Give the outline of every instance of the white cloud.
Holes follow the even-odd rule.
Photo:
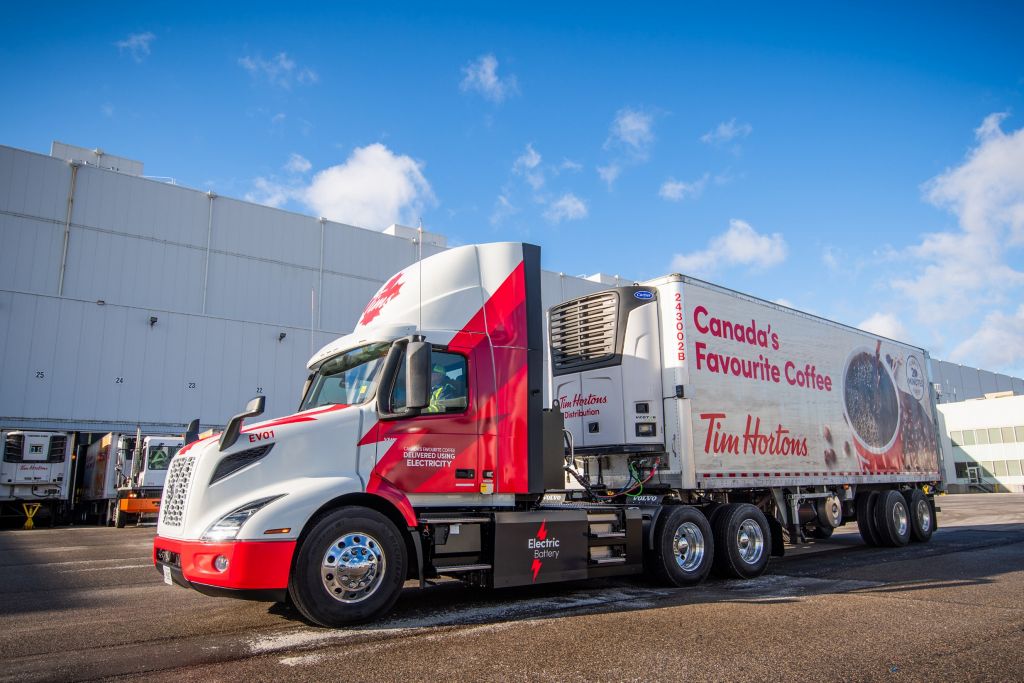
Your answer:
[[[280,112],[271,117],[271,124],[276,125],[283,123],[286,119],[286,113]]]
[[[951,354],[951,359],[957,362],[969,362],[985,368],[1003,368],[1015,373],[1024,368],[1024,305],[1020,305],[1015,313],[1007,314],[1000,311],[994,311],[985,316],[983,323],[976,332],[957,346]]]
[[[743,123],[737,124],[736,119],[731,120],[719,123],[715,128],[701,136],[699,141],[709,144],[723,144],[731,141],[735,139],[746,137],[752,132],[752,126],[747,123]]]
[[[611,126],[609,136],[604,144],[606,149],[617,147],[623,149],[636,160],[645,160],[649,153],[649,149],[654,140],[653,127],[653,116],[648,113],[627,107],[619,110],[616,114]]]
[[[253,180],[253,189],[245,194],[245,200],[276,208],[280,208],[293,198],[297,192],[296,188],[277,182],[275,180],[262,177],[258,177]]]
[[[393,223],[416,223],[423,210],[436,204],[432,190],[422,171],[422,164],[408,156],[395,154],[383,144],[375,143],[354,150],[345,162],[317,172],[307,184],[297,175],[284,182],[271,178],[257,177],[253,182],[253,189],[245,195],[246,200],[277,207],[294,202],[321,216],[343,223],[380,230]],[[292,174],[305,174],[311,169],[311,163],[294,153],[283,167]]]
[[[587,207],[584,201],[580,199],[572,193],[565,193],[556,200],[551,202],[544,213],[544,217],[549,221],[553,223],[559,223],[563,220],[578,220],[586,217],[588,213]]]
[[[522,176],[535,191],[539,190],[545,182],[543,170],[539,168],[542,158],[540,154],[534,150],[531,144],[527,144],[526,151],[515,160],[512,171],[516,174]]]
[[[908,333],[907,329],[898,317],[891,313],[876,312],[868,318],[860,322],[856,327],[870,333],[897,340],[904,340],[908,339]]]
[[[506,195],[502,194],[496,198],[495,206],[490,218],[490,223],[495,226],[499,225],[507,218],[519,212],[519,209],[514,206]]]
[[[606,184],[610,191],[621,172],[621,168],[617,163],[612,163],[602,167],[597,167],[597,171],[600,177]]]
[[[701,195],[710,177],[709,173],[705,173],[701,178],[691,182],[678,181],[671,177],[663,183],[659,191],[659,196],[669,201],[678,201],[689,198],[696,199]]]
[[[132,34],[123,40],[114,43],[121,53],[127,52],[135,62],[140,63],[151,54],[150,44],[155,40],[156,36],[151,32],[147,32]]]
[[[936,206],[948,209],[957,216],[960,230],[926,234],[920,244],[909,249],[904,256],[907,274],[894,280],[894,288],[916,306],[916,313],[923,322],[931,324],[963,319],[993,306],[1003,305],[1016,296],[1014,292],[1024,285],[1024,273],[1008,264],[1007,255],[1010,249],[1024,245],[1024,128],[1008,134],[1000,128],[1006,114],[991,114],[975,132],[977,143],[960,166],[948,170],[924,185],[925,197]]]
[[[695,274],[705,274],[710,273],[724,266],[749,266],[755,268],[766,268],[780,264],[786,259],[788,248],[783,237],[779,232],[768,235],[759,234],[751,225],[744,221],[731,218],[729,227],[726,232],[712,239],[706,249],[686,254],[676,254],[672,261],[672,269]]]
[[[558,168],[559,171],[563,170],[573,172],[578,172],[582,170],[583,166],[581,163],[565,158],[561,163]]]
[[[101,107],[101,111],[103,115],[109,118],[114,116],[115,110],[114,106],[109,103],[104,103]]]
[[[302,193],[302,200],[320,215],[336,220],[374,229],[382,229],[395,222],[415,223],[424,208],[437,203],[432,190],[422,172],[422,164],[408,156],[395,154],[382,144],[376,143],[355,150],[344,163],[317,172],[309,185]]]
[[[836,272],[840,269],[839,253],[833,246],[826,246],[822,251],[822,261],[827,268],[831,271]]]
[[[779,297],[773,301],[773,302],[779,305],[784,306],[790,308],[795,308],[794,304],[788,299]]]
[[[280,52],[269,60],[265,60],[260,56],[243,56],[237,60],[238,64],[248,72],[255,79],[262,79],[272,85],[290,90],[293,84],[308,85],[318,83],[319,75],[309,67],[301,67],[285,52]]]
[[[309,171],[312,167],[311,162],[302,156],[296,153],[292,153],[289,158],[284,167],[286,171],[295,174],[303,174]]]
[[[464,92],[475,91],[486,99],[498,104],[502,103],[506,99],[518,93],[518,84],[515,75],[499,77],[498,72],[498,61],[493,54],[485,54],[472,61],[462,69],[464,76],[459,88]]]

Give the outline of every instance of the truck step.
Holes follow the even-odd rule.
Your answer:
[[[592,558],[589,561],[592,566],[603,566],[625,564],[627,560],[627,558],[623,556],[614,556],[610,557]]]
[[[605,531],[603,532],[590,532],[589,536],[592,538],[601,539],[622,539],[626,538],[626,532],[620,531]]]
[[[460,524],[487,523],[491,521],[491,517],[479,516],[451,516],[437,517],[425,515],[419,518],[420,524]]]
[[[617,522],[619,518],[615,513],[603,512],[598,513],[588,513],[587,517],[588,523],[602,523]]]
[[[492,569],[492,565],[488,564],[469,564],[465,565],[459,565],[435,567],[438,574],[456,573],[473,571],[486,570]]]

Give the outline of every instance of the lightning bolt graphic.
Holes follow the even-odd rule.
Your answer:
[[[542,564],[540,560],[535,558],[532,562],[532,566],[533,582],[536,582],[537,577],[541,568]]]
[[[546,520],[542,520],[542,523],[536,537],[538,540],[543,541],[545,540],[547,535],[546,526]]]

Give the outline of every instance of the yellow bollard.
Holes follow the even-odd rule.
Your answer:
[[[22,506],[24,513],[26,516],[26,521],[23,527],[26,530],[30,530],[34,528],[33,516],[37,513],[41,506],[41,503],[23,503]]]

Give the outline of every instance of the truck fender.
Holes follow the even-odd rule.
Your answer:
[[[407,554],[410,558],[415,558],[416,574],[415,578],[419,580],[422,586],[425,582],[424,563],[422,544],[417,528],[408,524],[406,514],[388,497],[375,493],[362,493],[356,492],[339,496],[322,505],[307,521],[297,539],[297,547],[301,548],[302,543],[309,532],[323,516],[335,509],[348,506],[358,506],[372,509],[382,514],[392,522],[405,542]],[[293,555],[293,569],[298,554]]]

